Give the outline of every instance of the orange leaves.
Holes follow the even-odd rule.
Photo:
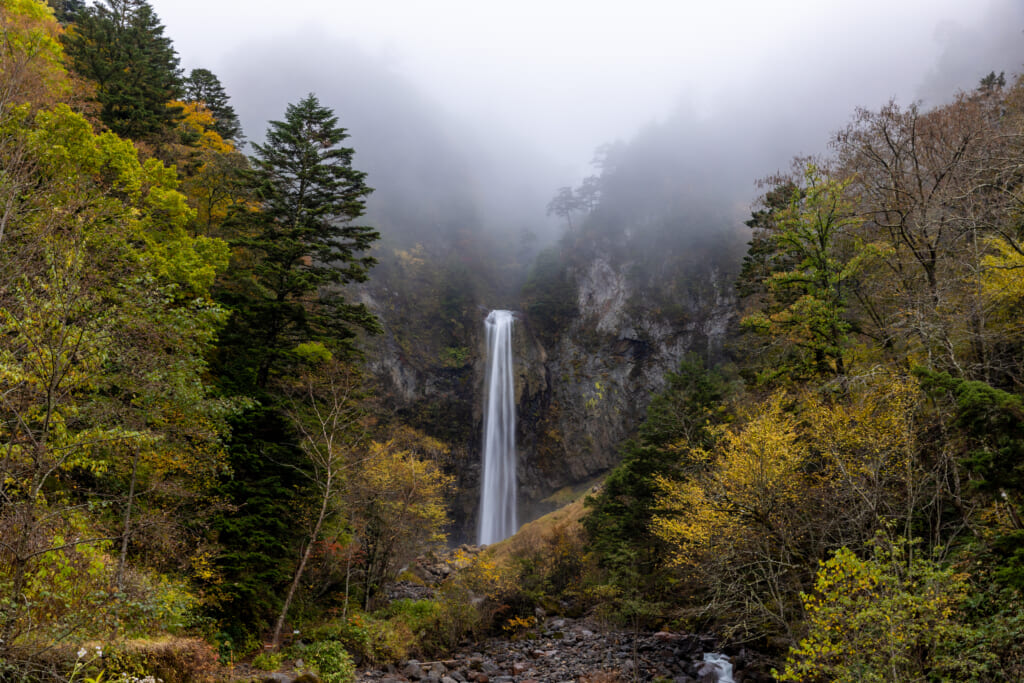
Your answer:
[[[171,106],[182,108],[182,117],[178,123],[179,135],[185,140],[189,141],[191,146],[221,154],[228,154],[236,151],[235,146],[229,141],[225,140],[214,130],[215,120],[211,111],[201,102],[188,102],[172,101]]]

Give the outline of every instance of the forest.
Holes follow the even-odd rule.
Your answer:
[[[170,36],[147,0],[0,0],[0,681],[295,681],[416,680],[409,662],[450,660],[485,643],[540,642],[545,619],[587,620],[631,642],[630,667],[573,671],[579,681],[674,680],[639,670],[641,638],[697,634],[736,660],[736,681],[1019,681],[1024,669],[1024,78],[994,72],[945,103],[858,108],[825,148],[764,179],[745,226],[732,225],[716,194],[683,169],[648,162],[670,125],[601,149],[591,175],[575,187],[553,188],[548,213],[564,223],[560,238],[547,245],[477,233],[461,222],[434,242],[420,230],[374,228],[365,216],[372,187],[339,116],[313,93],[281,106],[263,134],[245,132],[219,77],[205,68],[184,72]],[[518,309],[536,358],[524,362],[519,399],[533,479],[560,470],[566,486],[514,537],[484,549],[458,544],[473,514],[456,504],[475,471],[463,465],[479,445],[479,417],[468,402],[479,367],[480,306],[488,298]],[[616,320],[646,320],[628,339],[605,317],[591,330],[581,291],[602,296],[592,277],[596,262],[631,286]],[[397,395],[388,348],[412,368],[433,368],[439,393],[416,404]],[[686,344],[665,343],[650,311],[689,333]],[[640,374],[595,368],[604,358],[625,357]],[[497,249],[517,249],[515,258],[499,263]],[[670,357],[671,372],[643,361]]]

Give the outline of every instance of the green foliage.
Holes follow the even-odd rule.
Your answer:
[[[224,500],[239,506],[240,514],[233,507],[215,516],[212,523],[221,547],[208,588],[215,601],[211,608],[214,615],[225,622],[226,628],[236,642],[241,640],[248,629],[267,629],[280,608],[282,593],[291,575],[291,560],[297,555],[294,529],[299,526],[311,499],[310,482],[291,463],[302,462],[302,455],[293,430],[280,412],[261,407],[253,407],[232,420],[232,437],[227,447],[232,475],[221,483],[217,490]]]
[[[48,3],[53,10],[56,18],[63,24],[65,24],[76,21],[78,14],[82,12],[86,6],[84,0],[48,0]]]
[[[589,511],[583,522],[589,538],[589,547],[594,550],[604,566],[628,573],[636,572],[654,578],[656,569],[664,559],[665,547],[650,529],[660,491],[658,477],[673,479],[684,477],[696,464],[684,462],[683,458],[688,448],[709,448],[714,440],[712,427],[728,418],[722,406],[726,391],[725,381],[717,371],[706,369],[700,359],[691,357],[683,361],[678,372],[667,376],[665,389],[652,399],[636,439],[625,444],[621,463],[608,475],[600,492],[586,501]]]
[[[358,653],[364,656],[369,652],[372,646],[370,639],[371,635],[366,623],[366,615],[360,612],[356,612],[343,619],[335,619],[312,629],[308,635],[315,641],[337,641],[342,643],[349,652]]]
[[[204,360],[223,314],[205,295],[226,251],[218,240],[197,240],[183,230],[190,216],[173,172],[154,159],[141,164],[133,145],[109,132],[97,135],[83,117],[62,104],[31,114],[27,105],[0,111],[5,182],[0,187],[8,211],[0,267],[0,329],[5,340],[0,356],[4,400],[0,404],[0,436],[6,456],[0,465],[0,525],[6,530],[0,563],[6,608],[0,618],[0,647],[35,647],[43,640],[42,623],[55,639],[117,625],[133,631],[146,613],[177,620],[153,601],[158,588],[145,578],[131,579],[126,553],[148,545],[133,533],[134,515],[166,513],[184,500],[200,498],[223,463],[218,445],[233,404],[210,397]],[[117,536],[134,541],[118,559],[89,559],[93,554],[113,552],[101,539]],[[39,572],[55,572],[45,583],[46,599],[31,598]],[[135,493],[144,488],[155,493],[142,504]],[[83,572],[76,583],[66,579],[66,573]],[[195,517],[184,513],[178,521],[188,525]],[[97,597],[113,588],[113,599]],[[42,620],[33,611],[47,609]],[[117,518],[105,516],[112,506]]]
[[[585,551],[586,534],[575,520],[570,519],[545,526],[537,536],[533,530],[524,532],[525,542],[513,550],[506,569],[513,577],[511,589],[506,591],[502,598],[508,609],[501,616],[503,630],[509,618],[528,618],[533,614],[535,607],[539,606],[550,612],[575,616],[581,614],[589,605],[586,593],[588,574],[594,571],[592,557]]]
[[[145,638],[166,635],[183,636],[194,631],[201,608],[200,601],[185,581],[180,578],[135,570],[125,580],[122,592],[117,603],[106,609],[109,614],[109,620],[118,624],[120,634],[127,638]]]
[[[466,366],[470,359],[471,353],[469,349],[465,347],[446,347],[443,351],[443,355],[442,359],[445,366],[455,368],[460,368]]]
[[[277,671],[281,666],[284,660],[285,655],[281,652],[261,652],[252,659],[252,667],[265,671]]]
[[[123,639],[189,631],[202,607],[219,618],[222,661],[252,649],[292,576],[310,605],[341,604],[340,567],[366,601],[417,553],[443,542],[446,478],[439,470],[445,447],[392,441],[352,450],[341,484],[320,498],[310,421],[286,408],[298,371],[356,359],[355,338],[380,328],[366,307],[344,299],[344,285],[366,281],[377,231],[358,224],[369,190],[332,112],[309,95],[273,124],[251,164],[226,141],[241,140],[240,124],[216,75],[202,68],[182,79],[174,49],[147,0],[49,0],[66,33],[42,0],[0,0],[0,339],[0,678],[17,678],[10,661],[67,648],[66,640],[116,633]],[[745,327],[764,341],[750,374],[791,381],[790,392],[759,402],[732,428],[723,379],[694,361],[670,376],[601,492],[589,502],[587,553],[575,528],[560,527],[503,567],[481,558],[444,584],[433,601],[404,601],[323,627],[307,656],[326,681],[354,679],[347,648],[378,664],[452,649],[461,640],[497,630],[529,631],[533,606],[572,611],[600,603],[603,616],[638,627],[665,614],[667,594],[729,621],[726,633],[808,635],[792,649],[783,680],[1021,680],[1024,676],[1024,400],[1019,392],[1022,303],[1020,201],[1024,87],[992,72],[978,90],[934,111],[864,113],[836,139],[838,158],[776,184],[748,225],[755,230],[738,288],[746,303]],[[721,218],[680,193],[692,186],[639,150],[658,141],[649,135],[634,147],[608,149],[599,176],[560,191],[548,210],[581,226],[537,260],[522,291],[522,308],[536,338],[553,348],[577,313],[575,269],[597,253],[638,282],[630,306],[656,306],[666,318],[689,324],[690,300],[709,300],[706,282],[682,273],[693,262],[720,263],[725,242],[693,235]],[[390,316],[408,325],[395,339],[412,366],[444,366],[449,397],[471,394],[477,303],[501,290],[486,280],[519,278],[518,265],[481,274],[483,241],[465,227],[450,230],[451,255],[398,249]],[[204,643],[142,641],[107,647],[105,660],[81,656],[61,671],[76,680],[200,680],[209,676],[214,655]],[[418,425],[466,442],[472,421],[457,397],[410,410]],[[957,544],[946,565],[909,542],[863,542],[889,519]],[[64,59],[94,85],[103,133],[71,106]],[[927,363],[917,374],[936,402],[925,407],[900,368]],[[304,545],[319,565],[305,576],[294,567]],[[331,530],[298,537],[318,511]],[[362,433],[365,415],[330,436]],[[600,380],[586,405],[598,408],[607,386]],[[256,662],[277,669],[280,659],[262,654]],[[210,356],[221,398],[210,392]],[[231,232],[233,250],[212,235]]]
[[[807,615],[808,636],[791,650],[784,673],[779,678],[784,681],[815,681],[823,678],[840,683],[941,680],[987,680],[982,670],[964,659],[983,653],[958,651],[958,646],[969,634],[961,614],[970,589],[966,576],[916,554],[914,544],[900,538],[892,543],[878,540],[869,559],[861,559],[846,547],[839,550],[819,568],[814,594],[802,596]]]
[[[4,565],[0,571],[0,602],[5,616],[3,622],[9,638],[19,638],[21,646],[62,639],[70,623],[84,631],[96,631],[105,627],[110,616],[104,593],[111,576],[111,569],[106,554],[110,544],[93,543],[67,546],[66,536],[57,535],[45,540],[53,550],[40,556],[18,585],[17,564]],[[68,531],[73,534],[88,532],[83,526],[83,519],[72,520]]]
[[[389,618],[398,618],[405,622],[413,632],[419,634],[424,633],[432,626],[438,615],[438,604],[432,600],[399,599],[390,603],[385,611]]]
[[[332,354],[322,342],[304,342],[296,346],[294,353],[300,360],[308,364],[315,365],[324,363],[331,360]]]
[[[450,652],[466,639],[478,639],[489,633],[496,622],[505,616],[508,606],[505,598],[514,590],[515,575],[493,560],[483,556],[472,558],[464,558],[456,561],[462,568],[441,585],[438,594],[434,599],[436,606],[436,623],[422,644],[425,651],[439,654]]]
[[[787,206],[780,208],[777,194],[767,197],[768,208],[751,221],[767,234],[758,236],[745,262],[741,288],[750,293],[756,284],[765,297],[742,322],[744,328],[784,343],[790,357],[763,370],[765,379],[788,375],[796,377],[843,375],[847,370],[846,349],[852,325],[847,313],[850,282],[881,249],[863,243],[856,232],[863,220],[854,214],[852,204],[844,195],[851,181],[834,181],[813,164],[806,164],[801,185],[788,184],[793,190]]]
[[[575,316],[577,311],[576,288],[566,264],[557,248],[549,248],[538,255],[521,290],[521,306],[533,331],[544,345],[551,348]]]
[[[396,600],[384,608],[372,613],[357,612],[344,619],[334,619],[311,630],[308,635],[315,641],[335,641],[343,644],[346,650],[361,657],[363,662],[379,667],[398,663],[412,656],[441,656],[449,652],[458,642],[458,638],[450,639],[445,635],[453,625],[446,621],[450,617],[444,599]],[[458,607],[473,609],[469,604]]]
[[[64,35],[64,45],[74,71],[98,84],[96,96],[101,108],[100,116],[103,122],[118,135],[140,140],[153,136],[172,126],[180,116],[180,109],[170,104],[182,94],[179,59],[156,14],[146,0],[104,0],[78,12],[74,26]]]
[[[353,683],[355,679],[355,666],[351,657],[345,649],[342,643],[335,641],[320,641],[310,646],[306,652],[308,660],[324,683]]]
[[[1016,681],[1024,679],[1024,603],[1019,590],[1005,588],[990,580],[986,573],[979,569],[971,578],[971,589],[963,606],[963,626],[961,638],[944,646],[947,669],[955,672],[954,678],[961,680],[996,681]]]
[[[773,237],[779,230],[779,216],[796,196],[800,196],[801,190],[793,180],[780,180],[776,185],[767,191],[760,201],[759,206],[745,223],[753,231],[736,284],[737,294],[741,297],[746,298],[767,291],[767,281],[775,271],[792,269],[793,260],[778,249]]]
[[[376,259],[363,254],[379,236],[375,230],[351,223],[362,215],[369,189],[365,184],[365,174],[352,168],[353,149],[340,146],[347,135],[332,112],[311,95],[287,108],[284,121],[271,121],[265,145],[254,145],[256,153],[250,178],[259,206],[237,217],[241,234],[232,242],[238,251],[231,278],[222,287],[221,298],[234,312],[224,336],[221,370],[241,391],[266,390],[272,377],[293,363],[293,349],[302,342],[321,341],[353,353],[356,330],[379,332],[379,325],[365,305],[346,302],[340,285],[364,281]]]
[[[351,224],[362,214],[367,193],[363,173],[351,168],[353,150],[340,145],[347,136],[332,112],[311,95],[286,110],[285,120],[272,122],[264,145],[258,145],[247,179],[258,203],[235,216],[234,262],[229,276],[221,280],[217,295],[233,313],[221,337],[214,367],[224,393],[251,396],[261,403],[235,422],[229,448],[233,477],[222,485],[225,497],[239,512],[224,512],[217,521],[220,542],[226,547],[218,563],[227,580],[218,614],[231,617],[236,628],[261,626],[280,606],[281,592],[298,554],[294,529],[303,526],[301,519],[320,503],[310,477],[311,463],[300,447],[296,425],[284,413],[286,378],[299,364],[353,356],[356,330],[375,332],[379,326],[364,305],[347,303],[339,286],[365,280],[374,259],[362,254],[377,238],[375,230]]]
[[[954,425],[962,430],[971,440],[965,464],[968,470],[979,476],[971,482],[974,488],[997,498],[1008,490],[1017,493],[1024,489],[1024,397],[1004,391],[979,381],[971,381],[953,377],[947,373],[918,368],[914,373],[920,378],[925,389],[939,396],[946,395],[955,402]]]
[[[1002,509],[1009,519],[995,526],[991,534],[992,551],[999,566],[994,576],[1002,583],[1024,591],[1024,531],[1021,527],[1021,520],[1024,516],[1024,398],[991,386],[986,383],[955,378],[947,373],[918,368],[914,371],[927,391],[952,403],[952,425],[965,441],[962,465],[972,476],[969,486],[998,510]]]

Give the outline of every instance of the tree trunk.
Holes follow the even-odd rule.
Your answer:
[[[133,457],[130,484],[126,507],[124,515],[121,547],[116,577],[116,589],[118,593],[122,593],[124,586],[124,579],[130,531],[130,525],[134,495],[137,479],[137,469],[139,454],[137,449],[133,449],[135,452]]]
[[[345,599],[342,617],[343,621],[347,620],[348,611],[350,596],[350,583],[352,563],[352,546],[354,542],[350,542],[347,549],[345,584],[344,595]]]
[[[115,581],[115,599],[119,600],[124,588],[124,582],[130,531],[130,524],[135,490],[137,479],[137,469],[139,454],[137,449],[134,449],[129,491],[123,521],[121,545]],[[110,637],[112,641],[117,639],[119,628],[119,620],[115,618],[113,623]]]
[[[330,478],[323,493],[320,511],[307,544],[302,553],[299,564],[296,570],[274,629],[271,645],[272,651],[276,651],[280,648],[282,631],[287,614],[303,575],[314,545],[319,535],[322,524],[326,516],[331,490]]]

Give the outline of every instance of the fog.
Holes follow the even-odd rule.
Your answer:
[[[269,119],[282,117],[285,105],[312,91],[336,111],[356,151],[356,166],[370,173],[373,215],[386,224],[405,225],[412,233],[470,225],[518,229],[550,225],[543,208],[558,186],[579,183],[598,145],[647,137],[645,144],[659,155],[673,156],[741,215],[756,193],[753,181],[786,166],[791,156],[825,152],[829,133],[845,125],[857,105],[875,109],[887,101],[941,103],[991,71],[1015,74],[1024,64],[1024,4],[1018,0],[870,0],[855,4],[808,0],[695,2],[642,0],[632,3],[572,0],[519,0],[513,4],[474,0],[376,0],[371,3],[338,3],[327,0],[249,1],[245,3],[151,0],[187,68],[208,67],[223,80],[250,139],[260,140]]]

